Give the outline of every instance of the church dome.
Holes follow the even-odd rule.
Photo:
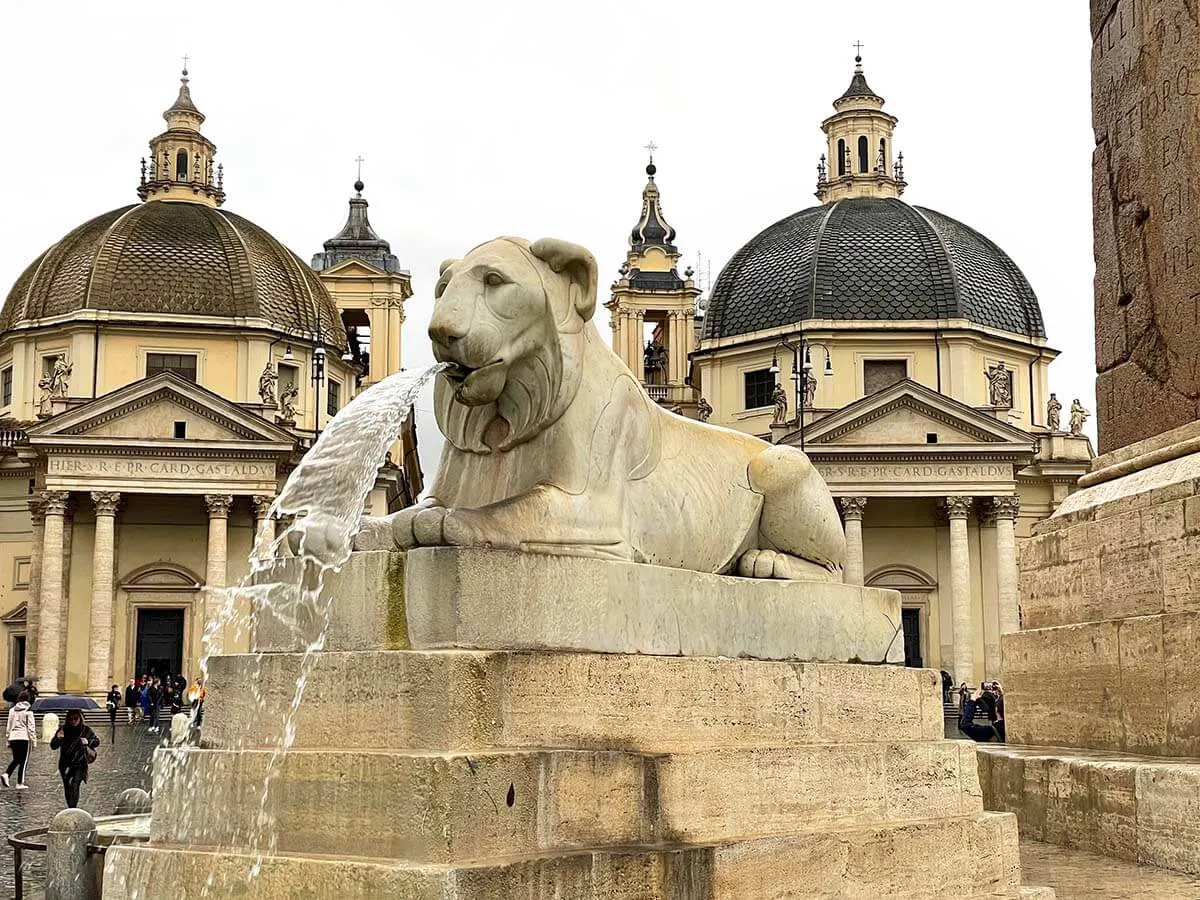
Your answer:
[[[1021,270],[998,246],[970,227],[946,215],[893,198],[853,197],[800,211],[768,227],[735,253],[714,284],[705,318],[704,337],[710,339],[734,336],[808,320],[911,320],[964,319],[972,323],[1030,337],[1046,337],[1038,300]]]
[[[203,203],[161,200],[113,210],[82,224],[44,252],[19,277],[0,312],[0,330],[26,322],[71,315],[82,310],[145,314],[148,318],[163,314],[262,320],[285,331],[318,333],[327,345],[342,350],[347,346],[346,332],[334,302],[313,271],[265,230],[242,217]]]

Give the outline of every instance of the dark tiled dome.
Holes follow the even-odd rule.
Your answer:
[[[264,230],[240,216],[199,203],[154,201],[114,210],[81,225],[41,255],[19,277],[0,312],[0,330],[24,322],[66,315],[85,309],[147,314],[176,314],[233,318],[259,318],[290,331],[322,333],[326,343],[340,350],[346,348],[346,332],[332,299],[311,269]]]
[[[1001,249],[973,229],[945,215],[893,199],[854,198],[804,210],[771,225],[739,250],[722,270],[713,288],[704,323],[705,338],[727,337],[812,319],[851,320],[918,320],[963,318],[973,323],[1033,337],[1046,336],[1037,299],[1024,275]]]

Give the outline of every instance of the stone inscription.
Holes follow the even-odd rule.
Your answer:
[[[138,459],[112,459],[77,457],[52,457],[48,460],[47,473],[53,475],[143,477],[161,477],[185,479],[208,479],[255,480],[275,478],[275,466],[271,463],[248,461],[225,461]]]
[[[1200,195],[1200,5],[1194,0],[1091,0],[1093,48],[1092,59],[1093,124],[1097,143],[1093,161],[1098,428],[1102,453],[1195,420],[1200,412]]]
[[[1013,467],[1009,465],[986,463],[929,463],[905,464],[901,463],[859,464],[818,464],[817,468],[827,480],[843,482],[848,481],[915,481],[924,483],[949,481],[1010,480],[1013,475]]]

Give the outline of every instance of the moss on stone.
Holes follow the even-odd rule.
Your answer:
[[[387,568],[387,613],[385,635],[385,648],[391,650],[400,650],[411,649],[407,626],[407,617],[405,599],[405,574],[406,554],[402,552],[389,553]]]

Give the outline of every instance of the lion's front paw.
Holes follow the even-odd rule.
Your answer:
[[[395,549],[396,545],[393,528],[392,517],[387,516],[381,517],[368,516],[361,519],[359,530],[354,538],[353,546],[355,551],[368,551],[391,550]]]
[[[411,524],[411,533],[416,546],[440,546],[446,544],[445,526],[448,510],[441,507],[421,509],[414,517]]]

